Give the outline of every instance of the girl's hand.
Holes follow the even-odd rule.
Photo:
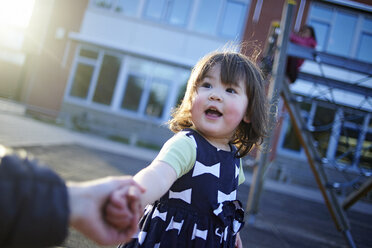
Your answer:
[[[132,187],[130,186],[140,189],[143,193],[143,189],[129,176],[122,177],[111,177],[99,179],[91,181],[77,183],[71,182],[67,182],[68,195],[69,199],[70,217],[69,221],[70,225],[87,237],[101,245],[114,245],[127,242],[132,238],[134,233],[138,230],[137,224],[138,221],[133,222],[135,218],[132,217],[132,222],[128,226],[123,229],[118,229],[107,220],[105,212],[107,207],[111,202],[110,198],[124,195]],[[132,199],[127,197],[125,198],[118,199],[120,206],[125,208],[133,217],[136,211],[132,212],[130,206]]]
[[[132,230],[137,226],[139,219],[143,211],[140,202],[140,196],[145,191],[137,186],[130,186],[128,187],[123,187],[117,190],[112,193],[108,202],[105,209],[105,218],[108,223],[113,226],[119,230],[125,231]]]
[[[239,232],[238,234],[237,232],[235,244],[235,248],[243,248],[242,242],[240,236]]]

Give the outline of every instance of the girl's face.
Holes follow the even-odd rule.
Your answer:
[[[308,28],[304,28],[301,32],[301,36],[307,38],[308,38],[312,36],[311,34],[311,30]]]
[[[211,68],[204,79],[198,84],[196,92],[192,102],[191,114],[194,127],[206,138],[213,144],[222,144],[226,145],[231,139],[241,121],[249,122],[246,113],[248,103],[248,99],[246,93],[246,87],[244,81],[240,80],[237,85],[225,85],[221,82],[220,73],[221,68],[220,63]]]

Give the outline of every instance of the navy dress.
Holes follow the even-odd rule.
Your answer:
[[[236,234],[243,226],[244,213],[241,207],[241,203],[236,199],[239,176],[240,159],[235,156],[236,148],[231,145],[231,152],[220,150],[213,146],[193,129],[187,129],[183,132],[190,138],[194,139],[197,147],[196,160],[195,164],[189,172],[177,179],[168,192],[152,205],[148,205],[139,224],[140,231],[129,244],[118,246],[127,248],[142,247],[150,248],[189,247],[214,247],[234,247]]]

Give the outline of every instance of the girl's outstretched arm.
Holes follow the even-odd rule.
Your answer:
[[[235,248],[243,248],[242,241],[240,237],[240,233],[237,233],[236,237]]]
[[[147,190],[141,197],[141,205],[144,207],[149,204],[151,204],[157,200],[167,192],[172,185],[177,179],[177,175],[175,169],[165,162],[157,160],[155,160],[147,167],[139,172],[132,178],[140,185]]]

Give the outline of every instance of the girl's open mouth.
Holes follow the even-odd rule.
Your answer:
[[[205,112],[206,115],[210,117],[218,117],[222,116],[222,112],[221,114],[217,109],[213,108],[209,108],[211,109],[207,109]]]

